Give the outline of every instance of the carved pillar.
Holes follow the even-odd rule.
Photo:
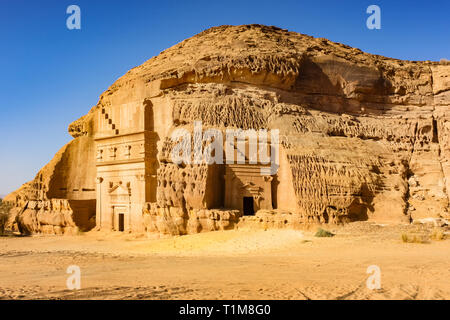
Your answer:
[[[131,192],[131,183],[129,182],[127,183],[128,197],[128,225],[126,229],[127,232],[131,232],[132,221],[131,217],[132,211]]]
[[[130,159],[131,153],[131,147],[132,149],[131,145],[125,145],[124,148],[124,155],[125,159]]]
[[[112,206],[110,207],[111,211],[111,230],[114,231],[115,231],[115,224],[116,226],[115,219],[115,213],[114,206]]]
[[[265,200],[264,209],[272,210],[274,209],[272,203],[273,199],[272,198],[272,182],[274,178],[273,176],[263,176],[263,179],[265,183],[263,192]]]
[[[111,147],[109,148],[110,154],[110,158],[113,160],[115,160],[117,155],[116,152],[117,154],[117,148],[115,147]]]
[[[97,180],[97,187],[96,191],[97,194],[96,199],[97,197],[96,206],[96,224],[99,229],[103,228],[102,227],[102,185],[103,179],[102,177],[98,177]]]
[[[98,149],[97,152],[97,157],[96,155],[97,162],[99,162],[103,160],[103,149]]]

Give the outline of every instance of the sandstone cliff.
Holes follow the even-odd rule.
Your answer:
[[[19,222],[25,211],[34,210],[35,222],[22,223],[35,232],[43,231],[41,225],[62,226],[56,218],[46,223],[30,205],[30,201],[46,202],[55,199],[75,201],[99,201],[95,164],[103,150],[95,150],[98,138],[131,134],[142,116],[145,130],[157,133],[155,172],[155,190],[150,186],[142,200],[143,218],[134,223],[143,223],[147,231],[180,234],[233,227],[240,219],[234,210],[203,211],[213,209],[227,209],[222,198],[207,193],[217,188],[202,168],[178,168],[164,154],[170,148],[169,135],[175,128],[190,127],[197,119],[207,127],[223,129],[230,127],[246,129],[279,129],[281,135],[280,168],[272,183],[272,209],[259,211],[255,218],[243,218],[240,222],[259,221],[269,226],[295,226],[307,223],[341,223],[362,220],[385,222],[406,222],[425,217],[448,217],[450,190],[450,63],[405,61],[368,54],[345,45],[276,28],[258,25],[222,26],[209,29],[168,49],[127,73],[102,94],[97,105],[85,116],[70,125],[69,131],[75,139],[62,149],[49,164],[40,171],[35,179],[4,199],[16,203]],[[84,224],[93,215],[85,213]],[[227,217],[215,226],[221,215]],[[111,181],[110,191],[116,188]],[[195,222],[205,218],[205,223]]]

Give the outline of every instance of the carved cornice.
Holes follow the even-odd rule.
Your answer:
[[[128,159],[112,161],[99,162],[97,163],[96,164],[97,167],[106,166],[116,165],[125,164],[138,163],[145,162],[146,160],[145,158],[141,157],[142,158]]]

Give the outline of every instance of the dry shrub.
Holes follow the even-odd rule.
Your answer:
[[[9,203],[5,202],[2,202],[0,198],[0,235],[4,235],[5,228],[9,218],[9,214],[12,207]]]
[[[402,232],[401,238],[404,243],[413,243],[424,244],[429,243],[429,240],[427,236],[421,234],[403,233]]]
[[[315,236],[316,237],[333,237],[336,235],[328,231],[321,228],[319,228],[316,233]]]
[[[432,239],[436,241],[441,241],[445,239],[445,235],[442,229],[438,228],[434,228],[431,234],[431,239]]]

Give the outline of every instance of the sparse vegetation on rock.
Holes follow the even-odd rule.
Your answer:
[[[5,228],[9,218],[9,214],[12,206],[11,205],[10,203],[6,202],[4,202],[1,198],[0,201],[0,236],[4,235],[5,231]]]

